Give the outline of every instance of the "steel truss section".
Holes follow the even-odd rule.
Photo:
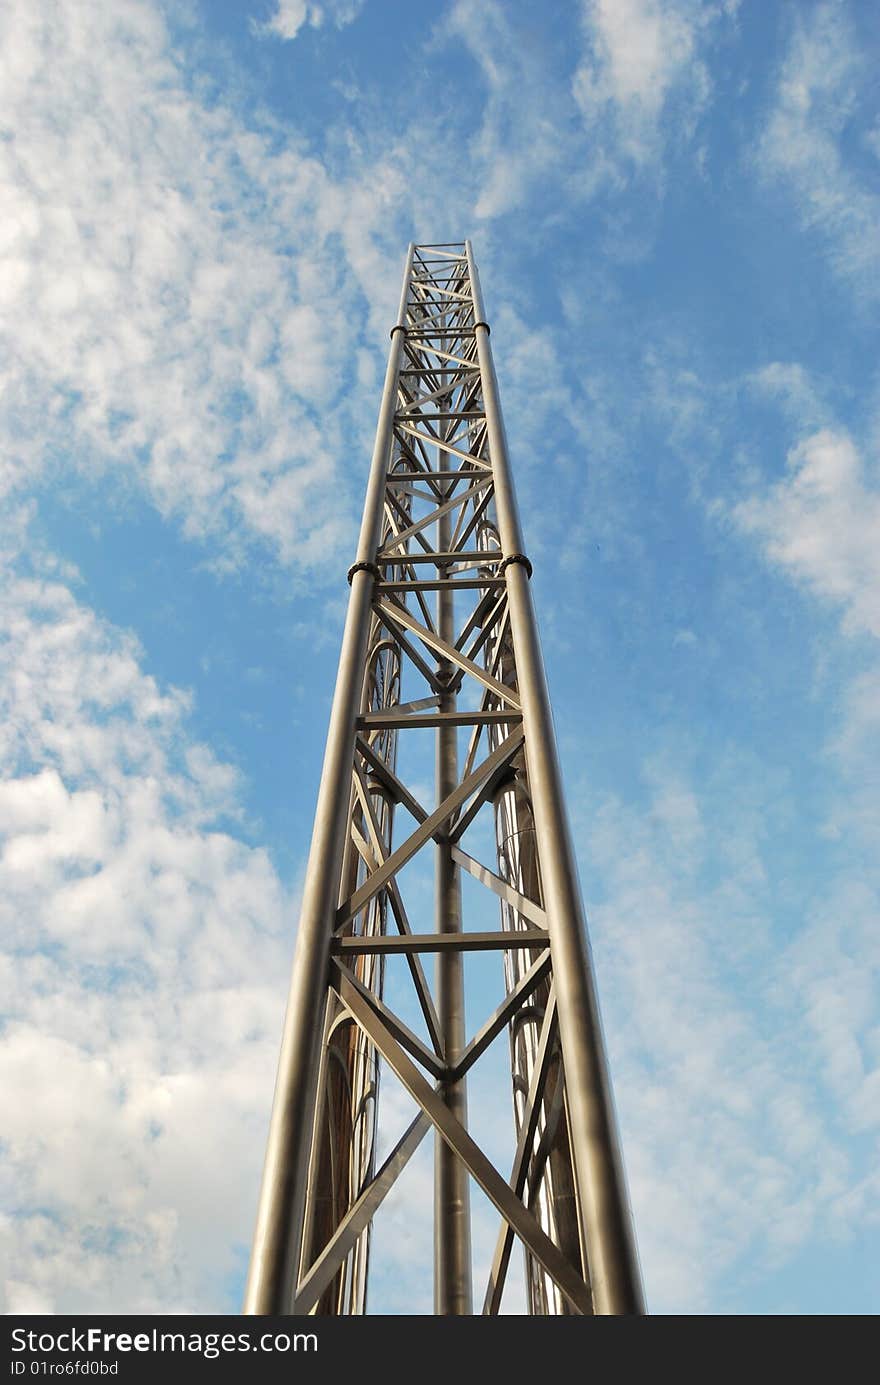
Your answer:
[[[534,1314],[640,1314],[644,1307],[590,956],[530,589],[531,568],[520,529],[486,318],[471,245],[410,246],[388,362],[358,549],[349,574],[350,596],[307,873],[244,1311],[253,1314],[358,1314],[366,1311],[371,1223],[382,1202],[431,1127],[435,1135],[434,1272],[436,1314],[474,1312],[468,1182],[473,1178],[501,1215],[489,1283],[477,1286],[476,1312],[499,1313],[514,1238],[525,1248],[527,1309]],[[510,1037],[515,1153],[509,1177],[498,1170],[468,1132],[466,1077],[502,1030]],[[468,1039],[464,1009],[464,966],[471,951],[499,952],[505,998]],[[414,1120],[377,1168],[377,1116],[382,1065],[393,1071],[418,1108]],[[402,739],[428,728],[435,739],[435,802],[425,804],[397,764]],[[411,928],[400,872],[426,853],[434,858],[434,927]],[[404,957],[427,1042],[391,1008],[384,994],[384,964]],[[462,870],[498,899],[498,930],[468,927],[462,909]],[[464,847],[467,832],[488,814],[497,857],[489,866]],[[433,953],[433,986],[422,964]]]

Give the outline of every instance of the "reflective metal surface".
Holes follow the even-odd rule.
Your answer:
[[[470,1211],[467,1169],[438,1132],[435,1137],[435,1249],[434,1300],[436,1315],[471,1315],[472,1309]],[[436,956],[436,992],[445,1061],[449,1068],[455,1068],[465,1047],[464,955],[457,949],[447,949]],[[460,935],[462,931],[462,906],[459,870],[452,856],[450,842],[445,837],[435,844],[435,931],[439,934]],[[458,785],[458,727],[447,722],[437,727],[435,773],[437,805],[441,803]],[[435,627],[439,636],[450,643],[455,640],[454,594],[447,571],[441,571],[437,594]],[[444,717],[455,713],[457,706],[453,663],[438,653],[435,675],[443,688],[438,701],[438,712]],[[453,497],[454,477],[438,481],[437,551],[448,549],[452,534],[452,516],[442,506]],[[445,1103],[465,1127],[467,1123],[466,1079],[461,1075],[456,1081],[445,1081],[440,1088]],[[455,407],[454,390],[437,395],[437,410],[449,412]],[[441,438],[451,435],[451,419],[441,419],[436,430]],[[446,469],[450,457],[438,447],[437,471]],[[437,323],[445,328],[451,314],[441,312]]]
[[[533,1315],[641,1313],[644,1309],[593,975],[533,607],[484,309],[470,244],[410,246],[397,322],[394,326],[358,548],[349,574],[350,596],[306,880],[244,1312],[358,1314],[367,1311],[371,1223],[430,1126],[435,1130],[434,1307],[438,1315],[474,1312],[468,1184],[472,1178],[501,1215],[495,1254],[476,1308],[489,1315],[503,1311],[513,1240],[525,1249],[526,1310]],[[469,1132],[466,1080],[501,1033],[508,1034],[513,1098],[510,1174],[500,1172]],[[465,1010],[466,959],[475,952],[497,954],[504,997],[468,1037]],[[377,1168],[381,1072],[387,1063],[417,1106],[416,1116]],[[433,859],[434,931],[414,931],[407,909],[408,867]],[[406,966],[422,1034],[390,1006],[384,992],[388,956]],[[403,752],[427,728],[434,729],[434,796],[427,803]],[[495,896],[497,927],[469,926],[462,907],[462,871]],[[489,820],[497,848],[492,863],[479,859],[480,824]],[[436,955],[433,989],[423,964],[424,953]]]
[[[539,1108],[525,1169],[526,1202],[548,1235],[560,1246],[574,1267],[583,1272],[582,1250],[559,1045],[554,1026],[542,1087],[545,1096]],[[523,775],[512,774],[499,787],[494,800],[499,876],[524,897],[543,903],[533,814]],[[552,978],[548,976],[535,988],[527,1005],[520,1006],[510,1022],[509,1033],[516,1133],[519,1137],[528,1119],[528,1093],[540,1059],[542,1029],[550,1006]],[[565,1296],[532,1256],[525,1252],[527,1304],[531,1315],[566,1315],[571,1311]],[[499,614],[485,645],[485,665],[505,682],[515,685],[516,671],[509,621]],[[513,994],[540,955],[536,950],[516,949],[504,953],[504,971],[507,994]],[[501,927],[506,931],[523,934],[531,925],[510,900],[500,899]],[[479,542],[480,550],[502,556],[497,529],[488,520],[480,525]],[[511,729],[501,723],[489,726],[486,737],[493,749]]]
[[[304,1268],[313,1263],[373,1179],[375,1168],[380,1067],[373,1047],[333,994],[329,996],[308,1191]],[[381,783],[362,774],[352,792],[351,821],[342,879],[343,899],[362,883],[378,858],[378,847],[385,856],[390,850],[394,801]],[[365,1313],[370,1232],[368,1222],[313,1311],[322,1315]],[[399,654],[395,643],[383,635],[378,622],[373,621],[362,712],[377,713],[395,707],[399,701]],[[363,985],[381,998],[384,981],[384,954],[364,953],[357,956],[353,970]],[[362,937],[382,937],[386,931],[387,895],[383,892],[373,897],[364,913]],[[393,768],[395,763],[396,732],[388,727],[376,736],[376,752]]]

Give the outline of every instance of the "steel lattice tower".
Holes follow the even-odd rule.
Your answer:
[[[502,1215],[493,1265],[478,1311],[498,1313],[514,1237],[525,1246],[528,1307],[532,1314],[624,1314],[644,1311],[587,935],[557,758],[554,733],[484,307],[470,242],[410,246],[388,362],[356,560],[349,571],[350,595],[305,885],[245,1306],[252,1314],[351,1314],[365,1312],[371,1219],[430,1127],[435,1131],[434,1270],[436,1314],[473,1313],[468,1183],[471,1176]],[[468,1132],[465,1076],[502,1030],[509,1034],[516,1146],[509,1178],[500,1173]],[[494,950],[503,969],[506,997],[469,1040],[465,1028],[463,974],[467,952]],[[380,1066],[387,1064],[417,1104],[415,1119],[378,1169],[375,1156]],[[436,803],[426,807],[397,771],[403,739],[427,727],[434,731]],[[412,931],[399,874],[420,853],[434,854],[434,929]],[[404,955],[429,1041],[424,1043],[382,998],[386,957]],[[498,926],[491,931],[468,929],[462,916],[461,871],[471,874],[499,898]],[[492,817],[497,858],[491,868],[465,850],[461,841],[481,813]],[[424,954],[436,956],[433,990],[422,965]],[[406,679],[421,695],[400,700]]]

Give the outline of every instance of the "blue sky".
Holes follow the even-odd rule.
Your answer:
[[[13,0],[0,15],[0,509],[2,565],[0,860],[4,987],[0,1235],[6,1311],[236,1311],[253,1220],[290,955],[358,516],[406,243],[472,237],[487,301],[591,929],[649,1304],[654,1312],[875,1312],[880,1304],[880,1024],[877,897],[880,826],[880,475],[877,7],[865,1],[607,0],[539,7],[483,0],[426,6],[371,0],[151,4],[146,0]],[[431,1286],[418,1267],[430,1170],[415,1163],[389,1205],[377,1243],[376,1310],[426,1311]],[[482,1106],[501,1125],[508,1103],[501,1066]],[[485,1256],[494,1223],[477,1202],[474,1245]]]

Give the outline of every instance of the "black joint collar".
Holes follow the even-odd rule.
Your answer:
[[[531,578],[533,571],[532,565],[528,558],[523,553],[513,553],[503,558],[498,570],[500,576],[509,565],[516,564],[523,566],[525,569],[528,577]]]
[[[378,582],[381,575],[378,566],[371,562],[357,561],[349,568],[347,576],[348,584],[351,585],[355,574],[359,571],[365,571],[371,573]]]

